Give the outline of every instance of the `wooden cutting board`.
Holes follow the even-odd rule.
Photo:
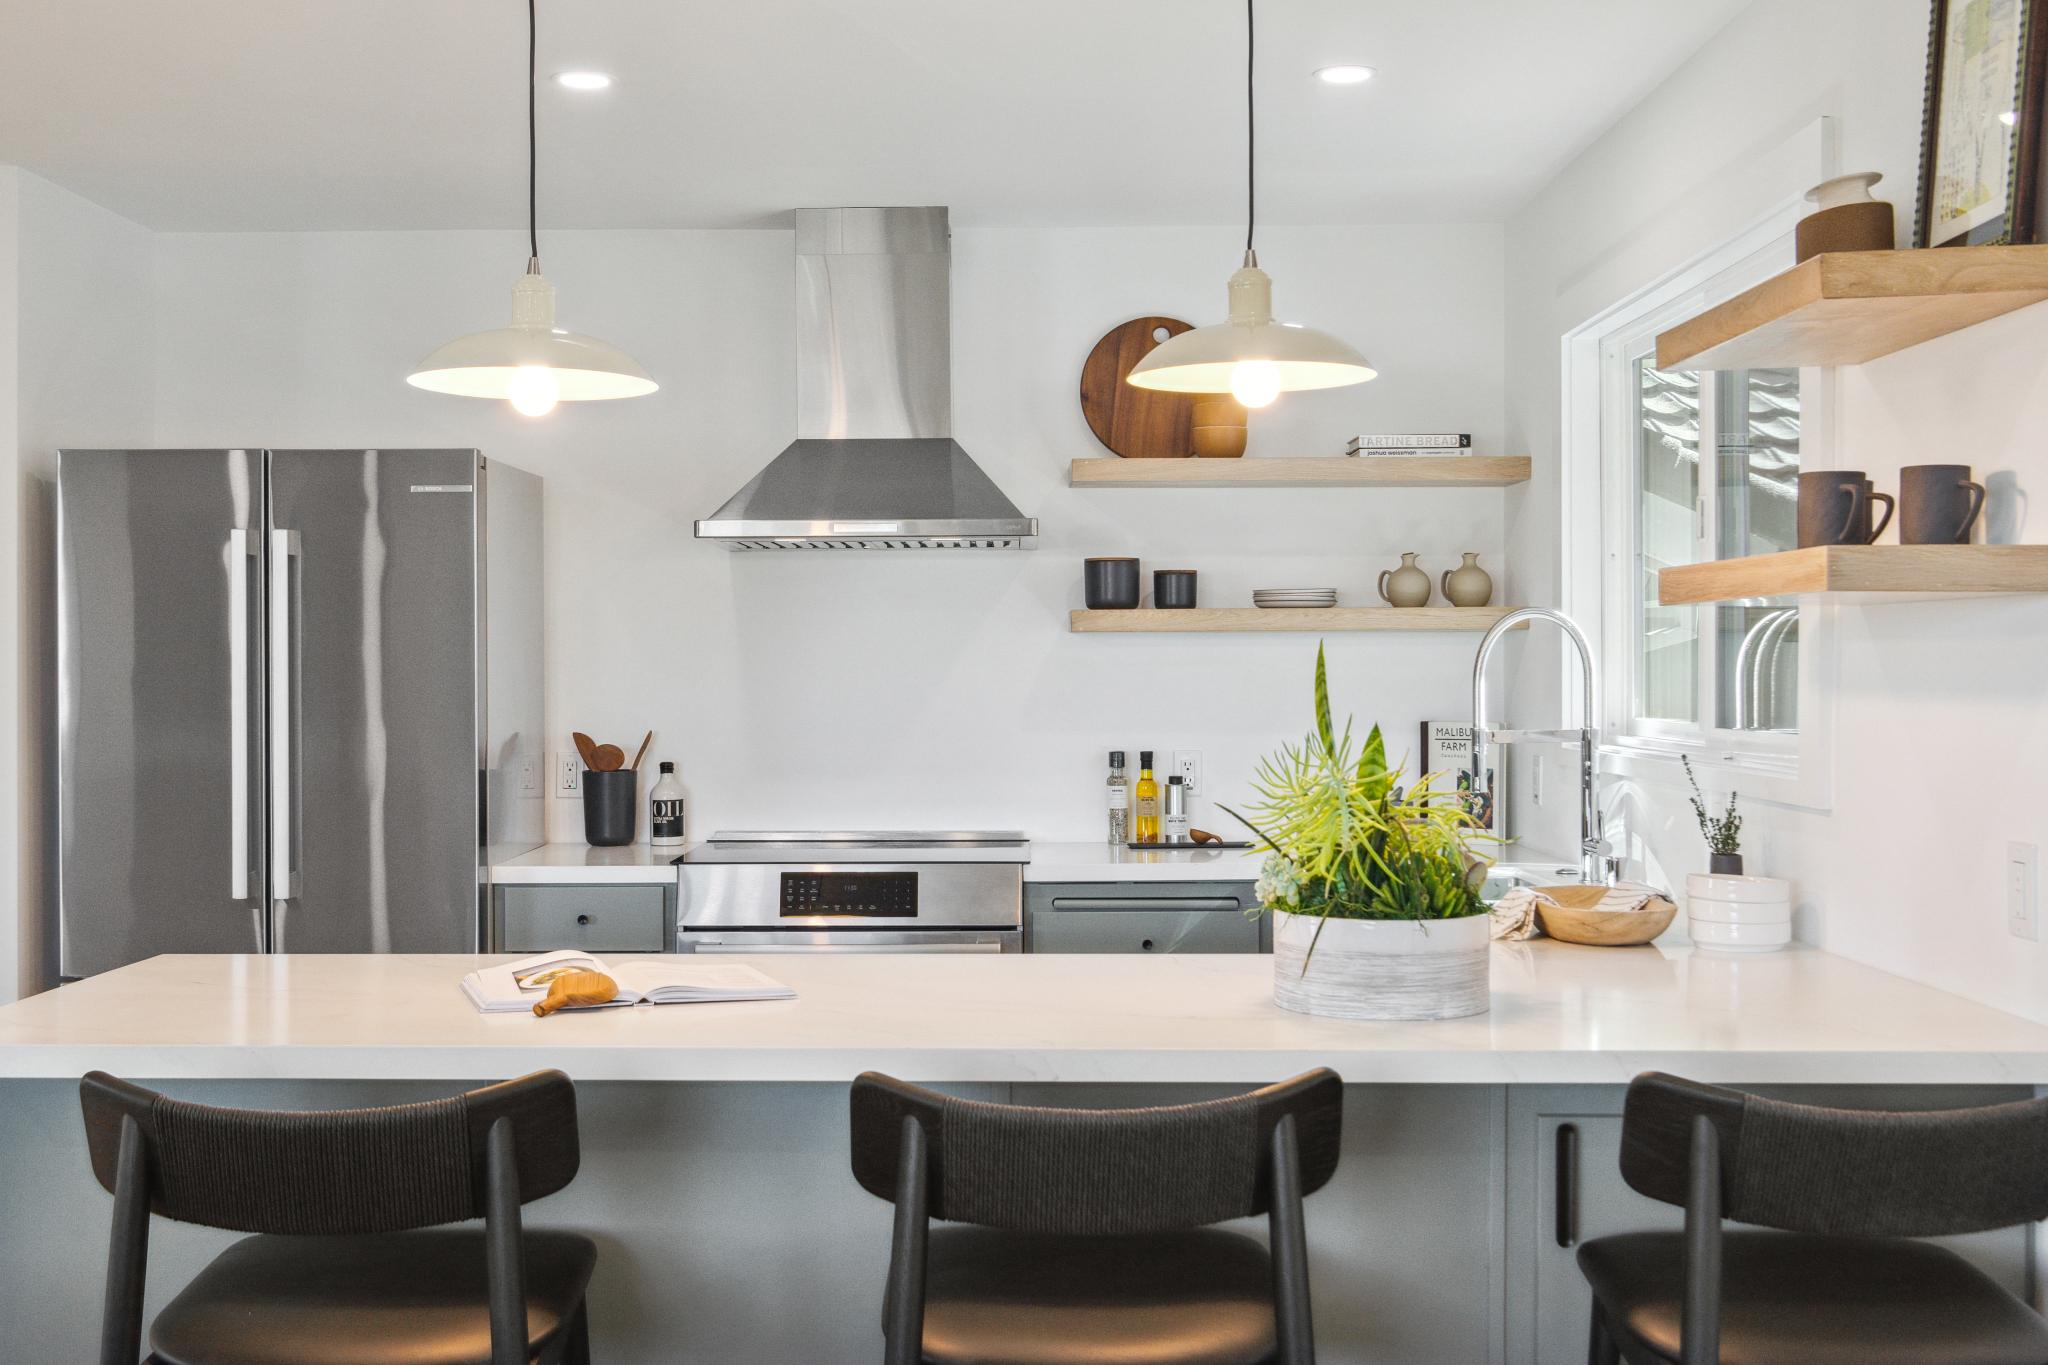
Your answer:
[[[1092,432],[1110,451],[1125,458],[1177,458],[1193,456],[1193,414],[1198,395],[1166,393],[1138,388],[1124,382],[1131,371],[1163,339],[1192,329],[1190,324],[1177,319],[1156,316],[1133,319],[1109,331],[1095,345],[1084,364],[1080,384],[1081,407]]]

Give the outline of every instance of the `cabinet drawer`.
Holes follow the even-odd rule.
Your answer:
[[[1261,923],[1244,915],[1244,909],[1254,903],[1250,883],[1047,883],[1027,887],[1026,951],[1053,953],[1257,953],[1263,950]]]
[[[506,952],[534,952],[565,948],[581,948],[595,951],[660,952],[672,950],[666,918],[667,892],[662,886],[508,886],[499,888],[500,946]]]

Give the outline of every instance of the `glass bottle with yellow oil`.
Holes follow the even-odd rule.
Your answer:
[[[1140,751],[1140,777],[1134,789],[1133,841],[1140,843],[1156,843],[1160,841],[1160,791],[1153,772],[1153,751]]]

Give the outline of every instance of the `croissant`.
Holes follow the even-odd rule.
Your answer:
[[[618,993],[617,983],[607,974],[589,971],[566,972],[552,981],[544,999],[533,1006],[535,1016],[544,1017],[560,1009],[604,1004],[614,999]]]

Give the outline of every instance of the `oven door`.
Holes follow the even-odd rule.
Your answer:
[[[1022,930],[949,930],[907,931],[861,930],[817,931],[766,930],[756,931],[730,930],[694,931],[686,929],[678,934],[679,952],[775,954],[806,953],[998,953],[1022,951]]]

